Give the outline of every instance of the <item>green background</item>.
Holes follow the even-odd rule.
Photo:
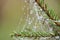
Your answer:
[[[1,21],[2,22],[0,27],[0,40],[12,40],[13,38],[11,38],[9,34],[12,33],[14,31],[19,29],[17,28],[17,23],[18,23],[19,19],[22,16],[22,17],[24,12],[22,11],[22,9],[25,4],[24,4],[24,1],[23,0],[4,0],[2,1],[2,0],[0,1],[0,5],[2,3],[3,7],[2,7],[2,10],[1,13],[2,13],[2,21]],[[49,8],[53,8],[55,10],[55,12],[59,17],[60,18],[60,0],[45,0],[45,2],[47,3]],[[22,23],[21,25],[23,25],[23,22]],[[21,29],[21,26],[20,29]],[[22,20],[23,21],[23,20]]]

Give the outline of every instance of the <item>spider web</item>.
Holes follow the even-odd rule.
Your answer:
[[[53,29],[50,24],[51,21],[53,24],[53,21],[49,20],[47,15],[45,13],[38,5],[35,1],[36,0],[24,0],[25,5],[24,5],[22,9],[24,13],[25,14],[22,16],[20,16],[17,26],[16,30],[18,31],[16,32],[25,32],[23,31],[27,32],[31,32],[29,33],[34,32],[39,32],[46,33],[54,35],[54,33]],[[25,39],[26,38],[26,39],[27,40],[29,40],[29,38],[28,38],[25,37],[25,38],[23,38],[18,37],[17,39],[21,40],[24,40],[22,39],[26,40]],[[30,39],[31,40],[35,39],[34,38],[30,38]],[[19,28],[22,26],[22,29]],[[41,39],[39,40],[43,40],[45,39]],[[44,33],[43,35],[45,35]],[[16,39],[15,37],[15,40],[16,40]],[[37,39],[39,39],[38,37]],[[24,12],[24,11],[25,11],[26,12]],[[22,21],[23,20],[25,21]]]
[[[51,22],[48,18],[48,17],[45,13],[38,5],[35,1],[36,0],[28,0],[30,1],[26,0],[25,0],[25,4],[26,3],[22,9],[23,11],[26,10],[26,12],[24,12],[24,15],[20,17],[19,21],[17,26],[19,27],[17,28],[19,32],[19,28],[21,24],[22,25],[23,22],[23,27],[21,31],[27,31],[28,30],[38,32],[38,31],[49,32],[53,30],[50,26],[49,22]],[[21,21],[24,20],[24,22]],[[23,18],[24,18],[24,19],[23,20]]]

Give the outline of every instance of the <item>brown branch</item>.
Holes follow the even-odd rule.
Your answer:
[[[43,4],[43,6],[41,5],[39,0],[35,0],[36,3],[37,1],[37,4],[41,7],[43,11],[45,11],[47,15],[49,18],[49,19],[54,20],[55,20],[53,17],[52,18],[48,10],[47,9],[46,4]],[[57,22],[53,22],[58,26],[60,26],[60,24]]]
[[[44,36],[43,35],[37,36],[38,35],[34,36],[35,35],[29,36],[30,35],[26,36],[27,35],[23,36],[20,34],[16,34],[16,33],[13,35],[10,36],[12,37],[16,36],[14,37],[21,37],[19,36],[24,37],[51,37],[60,36],[59,34],[57,35],[52,35],[50,36],[51,35],[46,36],[48,35]]]

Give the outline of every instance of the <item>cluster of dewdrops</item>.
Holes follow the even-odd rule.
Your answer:
[[[45,31],[43,32],[47,31],[50,32],[48,30],[52,31],[53,29],[48,27],[44,27],[44,26],[49,26],[48,19],[46,21],[45,18],[42,16],[45,15],[44,11],[41,9],[35,1],[36,0],[24,0],[25,5],[22,7],[22,12],[23,10],[24,14],[23,16],[25,17],[25,24],[23,25],[23,29],[21,31],[25,30],[25,28],[31,28],[31,30],[36,31]],[[18,31],[20,26],[22,20],[23,20],[22,16],[20,19],[20,21],[18,25]],[[45,23],[43,27],[43,24],[42,23],[44,22]],[[25,11],[26,11],[26,12],[25,13]],[[45,24],[46,24],[47,25],[45,25]]]
[[[38,31],[39,30],[40,31],[41,30],[41,31],[44,31],[44,32],[47,31],[48,32],[48,30],[51,31],[54,29],[47,27],[45,28],[44,26],[49,26],[49,23],[47,22],[48,21],[48,19],[46,21],[45,18],[43,17],[43,14],[44,14],[43,10],[38,6],[38,4],[35,2],[35,0],[24,0],[24,2],[26,5],[25,5],[22,8],[23,11],[25,11],[26,10],[27,12],[24,12],[25,18],[26,19],[26,23],[23,25],[24,26],[23,29],[21,31],[25,30],[26,31],[25,29],[27,27],[28,28],[32,27],[31,30],[36,31],[37,30]],[[19,37],[18,38],[14,38],[15,40],[34,40],[34,38],[27,38],[27,37],[23,37],[23,38]],[[19,22],[18,28],[20,27],[20,24],[21,24],[21,20],[23,20],[23,18],[20,18],[20,22]],[[40,38],[40,40],[46,40],[47,37],[46,38],[42,37]],[[42,23],[45,22],[44,26],[43,25]],[[37,40],[38,40],[38,37]],[[39,24],[37,25],[37,24]],[[45,25],[45,24],[47,24]],[[33,25],[31,26],[31,25]],[[36,26],[38,26],[36,27]],[[39,27],[37,28],[37,27]],[[45,20],[45,21],[44,20]],[[32,26],[33,26],[33,27]],[[47,29],[46,29],[47,28]],[[37,29],[38,29],[38,30]]]

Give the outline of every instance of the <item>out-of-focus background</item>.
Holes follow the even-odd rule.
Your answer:
[[[25,4],[24,5],[24,0],[0,0],[0,25],[1,23],[0,28],[0,40],[13,40],[10,36],[9,34],[15,30],[17,30],[17,24],[19,20],[19,17],[24,15],[22,14],[24,13],[22,9]],[[59,17],[60,19],[60,0],[45,0],[45,1],[48,5],[49,8],[53,8],[55,11],[55,12]],[[20,28],[21,30],[21,27]]]

